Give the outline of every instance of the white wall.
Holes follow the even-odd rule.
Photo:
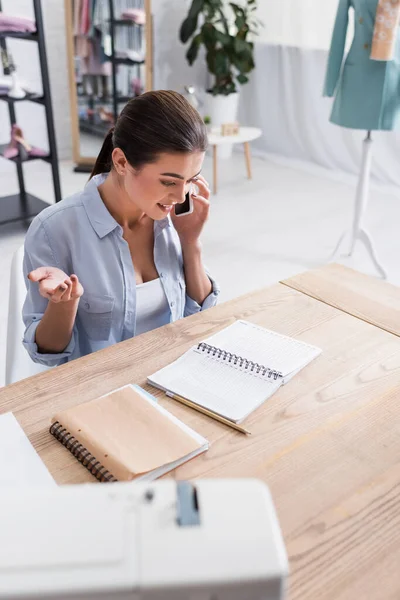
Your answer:
[[[159,89],[172,89],[182,92],[184,85],[192,84],[202,88],[206,88],[207,74],[204,61],[199,57],[193,67],[189,66],[185,58],[186,48],[179,40],[179,32],[181,24],[187,13],[192,0],[152,0],[152,7],[154,23],[153,31],[154,45],[154,88]]]

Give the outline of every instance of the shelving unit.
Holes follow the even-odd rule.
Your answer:
[[[49,144],[49,154],[44,157],[29,157],[23,161],[20,155],[10,160],[16,164],[19,187],[19,193],[12,196],[0,197],[0,224],[32,218],[50,204],[28,193],[25,188],[23,163],[34,160],[44,160],[51,165],[55,199],[56,203],[61,200],[61,191],[58,164],[58,160],[50,86],[46,49],[43,18],[40,0],[33,0],[34,11],[37,31],[33,33],[7,32],[0,32],[0,47],[7,51],[7,38],[32,41],[38,44],[39,56],[41,71],[43,92],[42,96],[35,94],[27,94],[23,99],[14,99],[4,94],[0,95],[0,100],[8,104],[10,122],[11,126],[17,124],[15,106],[16,102],[33,102],[44,106]],[[7,146],[2,146],[0,152],[1,154]],[[0,11],[3,9],[0,1]]]

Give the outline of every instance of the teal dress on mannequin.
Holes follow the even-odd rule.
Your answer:
[[[370,57],[378,0],[340,0],[330,50],[324,90],[324,96],[335,97],[331,118],[331,122],[344,127],[367,130],[392,130],[400,126],[400,29],[397,38],[394,59],[386,62],[373,60]],[[342,67],[346,37],[349,21],[349,12],[352,7],[355,13],[355,33],[352,46]]]

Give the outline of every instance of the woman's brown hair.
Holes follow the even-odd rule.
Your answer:
[[[133,168],[137,169],[146,164],[155,162],[161,153],[181,153],[204,152],[207,147],[207,132],[203,120],[195,108],[180,94],[173,91],[160,90],[148,92],[129,101],[118,118],[115,127],[111,129],[105,139],[91,175],[109,172],[112,167],[112,153],[115,148],[120,148]]]

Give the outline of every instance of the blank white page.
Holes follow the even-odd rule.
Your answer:
[[[161,389],[170,391],[182,396],[235,422],[240,422],[274,393],[281,386],[281,381],[275,381],[243,371],[226,362],[215,360],[209,355],[201,353],[194,347],[178,360],[148,378],[149,383]]]
[[[288,376],[298,371],[314,359],[321,353],[320,349],[295,339],[277,333],[245,321],[239,320],[206,340],[206,343],[242,357],[271,369],[282,373],[286,381]]]
[[[45,486],[56,486],[55,482],[13,414],[11,412],[0,415],[0,461],[1,479],[0,488],[8,488],[34,486],[32,487]]]

